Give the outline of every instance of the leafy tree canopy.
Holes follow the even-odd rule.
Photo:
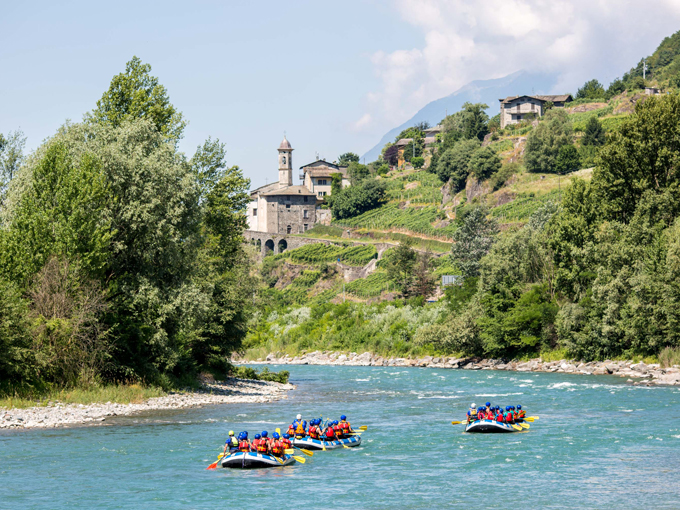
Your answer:
[[[361,160],[358,154],[351,152],[347,152],[342,154],[338,158],[338,165],[343,166],[348,166],[350,163],[355,162],[357,163]]]
[[[151,76],[151,65],[143,63],[138,57],[134,56],[126,65],[125,71],[113,77],[109,88],[97,103],[97,107],[87,116],[96,122],[106,123],[114,127],[120,127],[125,120],[148,119],[165,138],[176,142],[182,138],[184,129],[186,125],[181,113],[171,104],[165,87],[159,83],[158,78]]]
[[[475,151],[479,148],[480,142],[476,139],[460,141],[451,149],[449,149],[442,154],[437,163],[436,172],[442,182],[447,182],[450,180],[456,191],[464,188],[469,172],[469,163]]]
[[[525,152],[525,164],[528,171],[533,172],[550,173],[556,171],[557,159],[560,148],[564,145],[571,144],[571,138],[573,129],[566,112],[560,108],[547,112],[544,118],[534,130],[528,134]]]
[[[500,170],[502,164],[500,158],[492,148],[487,146],[479,149],[472,154],[468,164],[468,169],[478,180],[486,180]]]
[[[605,97],[605,91],[603,86],[597,79],[593,79],[586,82],[582,87],[578,89],[576,99],[596,99]]]

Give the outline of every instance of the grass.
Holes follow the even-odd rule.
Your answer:
[[[531,215],[544,205],[548,201],[558,202],[560,198],[560,190],[554,190],[541,196],[534,196],[533,193],[520,195],[513,201],[503,205],[491,209],[491,217],[498,218],[503,222],[525,221],[529,219]]]
[[[660,352],[658,356],[659,362],[663,368],[669,368],[675,365],[680,365],[680,348],[676,348],[666,347]]]
[[[302,237],[325,238],[341,238],[344,232],[343,228],[331,226],[321,225],[323,224],[318,224],[303,234],[296,234],[296,236]]]
[[[107,403],[107,402],[124,404],[131,403],[139,403],[150,398],[166,395],[162,388],[151,386],[147,387],[137,384],[113,385],[95,386],[84,388],[63,389],[53,390],[33,395],[29,394],[20,396],[7,396],[0,399],[0,407],[13,408],[25,408],[39,406],[46,406],[51,403],[78,404]]]

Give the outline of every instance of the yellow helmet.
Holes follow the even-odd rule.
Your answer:
[[[232,430],[229,431],[229,436],[234,436],[234,431]]]

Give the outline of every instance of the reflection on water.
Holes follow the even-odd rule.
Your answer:
[[[648,508],[677,508],[680,497],[680,390],[672,388],[644,388],[628,386],[622,379],[558,374],[516,374],[503,372],[353,367],[290,366],[291,379],[299,387],[285,400],[271,404],[220,406],[113,418],[102,427],[4,433],[0,435],[0,508],[112,508],[206,508],[214,506],[249,509],[272,507],[282,509],[301,506],[359,508],[469,508],[489,499],[488,508],[503,506],[502,502],[520,502],[523,508],[638,508],[643,501]],[[257,470],[204,470],[218,457],[229,429],[256,432],[283,427],[297,414],[332,417],[346,413],[354,426],[369,425],[361,447],[317,453],[303,465]],[[482,405],[482,399],[502,405],[522,404],[530,414],[540,416],[528,432],[506,435],[470,435],[449,423],[462,418],[471,401]]]

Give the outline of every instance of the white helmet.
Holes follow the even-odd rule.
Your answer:
[[[298,414],[296,417],[297,420],[301,420],[302,418],[301,414]]]
[[[476,404],[474,403],[473,402],[470,406],[470,408],[476,408]]]

